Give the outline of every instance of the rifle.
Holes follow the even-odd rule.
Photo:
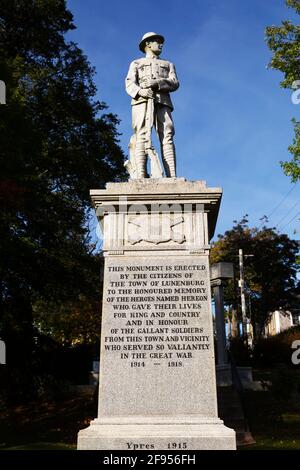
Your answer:
[[[136,138],[135,134],[133,134],[130,140],[130,142],[128,146],[129,148],[129,160],[125,161],[124,165],[129,174],[131,179],[136,179],[137,177],[137,171],[135,157],[135,150]]]
[[[154,98],[147,98],[146,119],[146,130],[147,128],[146,136],[145,149],[146,153],[150,158],[151,178],[163,178],[163,172],[159,157],[153,145],[152,140],[152,130],[154,119]]]

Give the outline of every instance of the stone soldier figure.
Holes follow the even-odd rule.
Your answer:
[[[130,142],[130,160],[127,165],[131,178],[147,178],[147,155],[151,157],[151,175],[155,177],[162,176],[162,170],[159,175],[160,162],[152,157],[157,157],[151,143],[151,129],[154,124],[160,141],[162,158],[166,177],[176,177],[176,161],[173,137],[175,132],[171,113],[173,108],[169,93],[175,91],[179,86],[174,65],[170,62],[159,58],[164,42],[164,37],[153,32],[149,32],[144,35],[139,45],[140,50],[146,53],[145,57],[132,61],[126,80],[126,91],[132,98],[132,121],[134,132]],[[153,161],[156,166],[154,172],[152,167]]]

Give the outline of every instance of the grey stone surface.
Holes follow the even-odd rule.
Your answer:
[[[210,300],[208,269],[208,260],[206,255],[187,258],[170,256],[165,258],[145,257],[111,256],[106,259],[103,306],[105,314],[102,323],[101,365],[100,376],[100,402],[99,409],[101,416],[130,415],[161,415],[192,414],[196,411],[200,415],[213,418],[216,414],[216,392],[214,371],[210,367],[214,359],[212,326],[209,308]]]
[[[217,187],[207,187],[205,181],[188,181],[183,178],[161,178],[159,179],[142,179],[119,183],[108,183],[105,189],[96,189],[89,191],[104,234],[104,250],[126,250],[126,234],[128,218],[138,213],[154,216],[156,212],[168,214],[172,211],[176,211],[180,215],[184,216],[186,243],[179,247],[173,244],[171,249],[183,249],[186,253],[187,245],[204,250],[209,244],[209,239],[213,237],[223,190]],[[152,246],[150,251],[167,248],[161,242],[158,247]],[[134,251],[138,250],[139,246],[135,246]]]
[[[106,422],[105,420],[94,420],[86,430],[80,431],[79,435],[78,446],[78,450],[103,450],[107,449],[116,450],[195,450],[235,450],[236,446],[234,431],[224,426],[223,421],[219,420],[204,420],[181,417],[178,421],[159,418],[148,420],[147,419],[134,421],[130,424],[130,419],[121,417],[113,423]]]
[[[179,86],[175,68],[172,63],[159,57],[163,47],[164,37],[152,32],[144,35],[140,44],[140,50],[146,54],[145,58],[138,58],[131,63],[125,82],[126,90],[132,99],[132,121],[134,133],[131,138],[129,146],[130,158],[125,164],[131,179],[145,178],[147,174],[147,157],[150,157],[151,178],[162,177],[163,170],[157,153],[152,142],[152,128],[155,127],[160,143],[165,177],[176,177],[176,159],[173,138],[175,131],[172,117],[173,105],[169,94],[175,91]]]
[[[107,190],[93,191],[92,196],[100,218],[104,233],[104,247],[105,261],[100,366],[100,381],[98,418],[85,430],[79,432],[78,449],[131,449],[131,445],[136,445],[135,449],[173,449],[201,449],[235,449],[235,433],[218,420],[210,286],[208,221],[212,219],[209,211],[216,211],[221,195],[220,190],[207,188],[203,182],[190,182],[177,180],[164,185],[166,180],[144,184],[141,191],[136,190],[141,182],[117,183],[117,187],[109,185]],[[175,214],[166,207],[153,208],[167,193],[170,197],[170,203],[181,207]],[[148,197],[148,202],[140,212],[133,213],[140,202],[141,196]],[[115,197],[119,195],[131,195],[130,204],[125,204]],[[184,198],[187,194],[190,199],[189,207],[184,207]],[[200,200],[204,201],[199,210],[196,203]],[[135,223],[131,233],[129,229],[133,219]],[[179,187],[175,193],[174,183]]]
[[[211,266],[211,280],[216,280],[233,279],[234,277],[234,272],[233,263],[225,262],[219,262],[212,265]]]

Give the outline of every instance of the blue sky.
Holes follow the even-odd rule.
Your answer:
[[[285,7],[284,0],[214,0],[130,1],[68,0],[67,4],[74,16],[74,23],[78,28],[68,36],[78,44],[96,69],[95,81],[98,89],[98,98],[109,105],[109,111],[117,114],[121,121],[119,128],[121,145],[126,153],[129,140],[132,133],[130,98],[124,90],[124,81],[130,61],[142,55],[138,49],[138,44],[143,34],[148,31],[155,31],[166,36],[162,57],[175,63],[181,87],[172,96],[175,109],[173,114],[176,130],[175,141],[178,163],[177,174],[191,180],[206,180],[208,186],[223,188],[223,198],[216,233],[223,233],[245,214],[249,214],[250,226],[259,226],[261,216],[271,214],[269,225],[276,226],[293,238],[300,239],[300,214],[295,217],[300,210],[300,184],[292,186],[289,179],[283,174],[278,161],[289,159],[288,147],[293,137],[293,127],[290,121],[293,116],[299,119],[300,105],[292,104],[290,91],[281,89],[278,85],[283,76],[278,72],[266,69],[271,55],[264,40],[264,30],[267,25],[278,25],[284,19],[300,22],[292,10]]]

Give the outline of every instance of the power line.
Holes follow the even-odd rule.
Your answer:
[[[280,220],[276,225],[275,227],[278,227],[284,219],[285,220],[288,216],[299,203],[300,202],[300,198],[299,200],[297,200],[295,204],[292,207]]]
[[[267,215],[267,219],[269,219],[277,210],[287,198],[292,192],[295,188],[298,182],[295,182],[292,187],[287,193],[280,201],[270,213],[271,214]],[[258,228],[260,229],[264,223],[264,220],[263,220]]]
[[[286,227],[299,215],[300,215],[300,211],[296,213],[296,214],[285,226],[281,228],[281,231]]]

